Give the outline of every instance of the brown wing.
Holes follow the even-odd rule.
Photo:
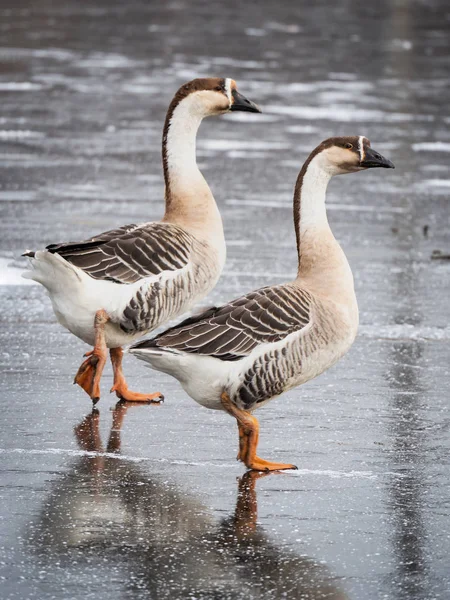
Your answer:
[[[75,266],[81,269],[95,279],[108,280],[123,284],[133,283],[143,278],[158,274],[164,271],[171,271],[183,268],[189,261],[193,238],[182,229],[174,225],[156,222],[139,225],[129,225],[103,233],[85,241],[50,245],[46,249],[52,253],[56,253]]]
[[[309,293],[291,284],[263,288],[252,292],[218,308],[212,308],[200,315],[190,318],[152,339],[138,343],[133,347],[161,347],[170,348],[186,352],[212,356],[225,360],[237,360],[247,355],[258,345],[276,342],[296,331],[303,329],[311,321],[311,297]]]

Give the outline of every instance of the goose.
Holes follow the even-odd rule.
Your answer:
[[[288,283],[265,287],[192,317],[151,339],[137,342],[128,351],[155,369],[169,374],[178,379],[185,391],[198,403],[210,409],[222,409],[237,419],[239,433],[239,452],[237,457],[250,469],[260,471],[294,469],[296,465],[267,461],[256,456],[260,425],[252,411],[283,393],[316,377],[337,362],[350,348],[356,336],[358,325],[358,309],[351,269],[342,249],[334,237],[328,223],[325,204],[327,186],[332,176],[378,167],[395,168],[391,162],[373,150],[368,139],[362,136],[330,138],[324,141],[309,155],[298,176],[294,194],[294,218],[298,257],[298,270],[296,278]]]
[[[113,390],[120,399],[128,401],[162,401],[161,392],[142,394],[129,389],[122,370],[123,346],[188,310],[214,288],[224,265],[226,250],[221,216],[211,191],[196,163],[196,134],[203,118],[232,111],[262,112],[257,106],[238,92],[235,81],[228,78],[202,78],[186,83],[176,93],[168,109],[163,131],[162,154],[165,185],[165,213],[161,221],[126,225],[79,242],[51,244],[45,250],[25,251],[32,268],[23,275],[42,284],[50,297],[57,320],[74,335],[93,347],[80,367],[73,381],[85,389],[95,404],[100,397],[100,381],[109,348],[114,375]]]

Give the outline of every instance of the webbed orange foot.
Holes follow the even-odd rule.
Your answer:
[[[110,351],[111,362],[113,367],[114,377],[114,383],[111,392],[116,392],[117,397],[125,401],[131,402],[154,403],[160,403],[164,401],[164,396],[159,392],[144,394],[131,391],[128,387],[122,368],[123,350],[119,347],[117,348],[111,348]]]
[[[253,471],[267,472],[271,471],[290,470],[296,470],[299,468],[295,465],[286,463],[279,463],[275,462],[267,461],[255,456],[253,459],[246,462],[246,466]]]
[[[94,404],[100,399],[100,381],[107,357],[107,351],[104,328],[108,320],[108,316],[105,310],[102,309],[96,312],[94,320],[95,340],[95,345],[93,350],[86,353],[86,360],[81,364],[75,377],[73,382],[81,386],[91,398]]]
[[[90,396],[95,404],[100,398],[100,381],[104,366],[106,362],[106,355],[102,353],[98,353],[94,351],[80,366],[73,382],[77,384]]]
[[[147,394],[140,393],[132,391],[127,387],[126,383],[121,382],[114,384],[110,391],[112,392],[116,392],[116,396],[122,400],[129,402],[133,402],[154,403],[158,404],[164,401],[164,396],[160,392],[156,392]]]

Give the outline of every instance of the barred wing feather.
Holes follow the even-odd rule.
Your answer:
[[[311,298],[310,293],[291,284],[261,288],[220,307],[213,308],[200,315],[188,319],[151,340],[140,342],[134,347],[168,347],[185,352],[212,356],[227,361],[237,360],[247,355],[259,345],[280,341],[290,334],[306,327],[311,319]]]
[[[120,284],[131,284],[147,277],[157,275],[165,271],[173,271],[182,268],[188,264],[193,243],[193,238],[184,230],[174,225],[166,223],[148,223],[141,225],[128,225],[106,232],[82,242],[55,244],[48,246],[47,250],[52,253],[57,253],[67,261],[85,272],[95,279],[108,280]]]

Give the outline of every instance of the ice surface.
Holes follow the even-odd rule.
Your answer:
[[[0,563],[1,595],[5,600],[175,599],[442,600],[449,598],[450,513],[448,499],[450,447],[448,405],[450,384],[449,295],[450,261],[430,259],[434,250],[450,253],[448,196],[449,116],[448,61],[450,40],[447,4],[440,0],[380,3],[253,1],[242,4],[178,0],[171,2],[68,0],[64,2],[8,3],[1,8],[0,227],[0,369],[2,386]],[[126,354],[124,370],[133,390],[165,392],[165,405],[116,407],[108,365],[97,412],[72,380],[87,347],[58,325],[45,290],[20,276],[26,261],[19,254],[54,242],[84,239],[119,225],[161,218],[164,194],[160,153],[164,114],[176,88],[190,78],[210,75],[235,78],[240,91],[261,106],[262,115],[240,113],[205,120],[199,131],[198,150],[203,174],[210,184],[223,217],[228,250],[225,272],[204,306],[216,305],[258,287],[292,279],[297,269],[291,198],[300,166],[315,146],[332,135],[367,135],[375,149],[394,161],[396,170],[380,169],[333,179],[327,201],[329,221],[352,266],[360,310],[360,332],[350,353],[323,376],[286,394],[256,413],[261,423],[259,451],[263,458],[297,463],[299,471],[252,478],[235,459],[239,439],[235,423],[228,415],[199,408],[172,379],[144,368]]]

